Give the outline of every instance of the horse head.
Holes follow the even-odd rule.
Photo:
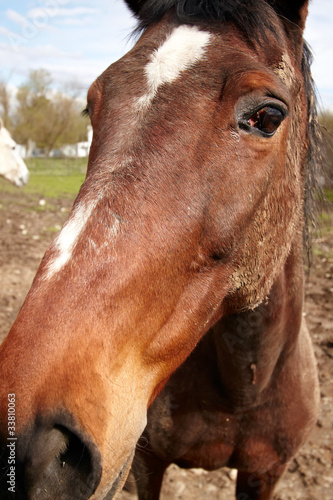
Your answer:
[[[301,252],[305,164],[308,152],[307,101],[303,72],[303,31],[308,1],[259,0],[218,2],[127,0],[130,7],[138,17],[142,34],[132,49],[97,78],[88,92],[87,109],[94,130],[86,178],[67,221],[47,250],[20,313],[0,349],[0,428],[4,468],[11,474],[8,443],[14,443],[17,498],[39,499],[111,499],[120,490],[130,466],[137,441],[146,425],[147,409],[174,371],[181,365],[210,327],[225,315],[255,307],[265,299],[291,251]],[[8,487],[6,479],[0,489],[3,499]]]
[[[23,160],[16,149],[16,143],[11,137],[8,131],[4,126],[3,122],[0,117],[0,175],[2,176],[18,187],[25,185],[28,181],[29,177],[29,172]]]

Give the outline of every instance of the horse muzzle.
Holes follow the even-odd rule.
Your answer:
[[[4,500],[10,499],[25,500],[84,500],[90,498],[94,493],[100,482],[102,474],[101,455],[97,447],[86,433],[74,425],[70,416],[63,414],[56,419],[36,418],[34,425],[28,430],[22,433],[15,438],[7,438],[2,448],[1,453],[0,497]]]

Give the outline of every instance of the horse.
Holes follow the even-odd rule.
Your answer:
[[[287,464],[308,436],[316,420],[319,393],[316,365],[310,337],[303,317],[304,247],[303,236],[311,200],[312,182],[317,163],[316,142],[317,127],[307,47],[303,39],[308,0],[126,0],[139,22],[135,46],[98,77],[88,91],[86,112],[94,129],[86,177],[64,226],[48,248],[17,318],[0,348],[0,378],[1,498],[48,500],[111,500],[119,496],[133,462],[141,500],[158,499],[162,474],[169,462],[211,469],[224,466],[238,468],[236,499],[269,500]],[[141,436],[149,442],[144,449]]]
[[[0,176],[2,176],[18,187],[24,186],[29,181],[29,172],[25,163],[19,154],[16,149],[16,142],[12,138],[10,134],[3,124],[3,123],[0,117]]]

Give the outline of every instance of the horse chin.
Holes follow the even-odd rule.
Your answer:
[[[99,483],[90,500],[112,500],[118,497],[125,483],[130,470],[135,453],[136,445],[147,423],[147,419],[146,404],[133,407],[132,419],[131,415],[127,415],[125,421],[130,422],[136,421],[129,432],[128,425],[122,430],[119,424],[121,417],[112,425],[112,430],[110,434],[98,437],[100,441],[97,445],[102,458],[103,466],[102,475]]]
[[[111,500],[115,499],[117,494],[121,491],[125,483],[131,468],[132,463],[134,456],[134,450],[129,456],[121,469],[118,474],[118,476],[115,480],[111,488],[108,492],[102,499],[98,493],[91,498],[96,500],[100,498],[103,500]]]

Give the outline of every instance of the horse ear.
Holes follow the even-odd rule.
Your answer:
[[[303,31],[305,27],[305,23],[308,12],[308,8],[309,0],[269,0],[269,2],[275,10],[280,17],[281,15],[282,21],[291,23],[294,27]]]
[[[161,12],[165,11],[177,4],[178,0],[124,0],[128,6],[137,17],[142,21],[146,19],[150,15],[157,15]]]
[[[125,0],[125,2],[135,15],[138,15],[142,7],[143,2],[141,1],[143,0]]]
[[[125,1],[128,6],[137,17],[140,17],[140,14],[142,11],[146,6],[146,4],[150,4],[153,3],[149,0],[125,0]]]

